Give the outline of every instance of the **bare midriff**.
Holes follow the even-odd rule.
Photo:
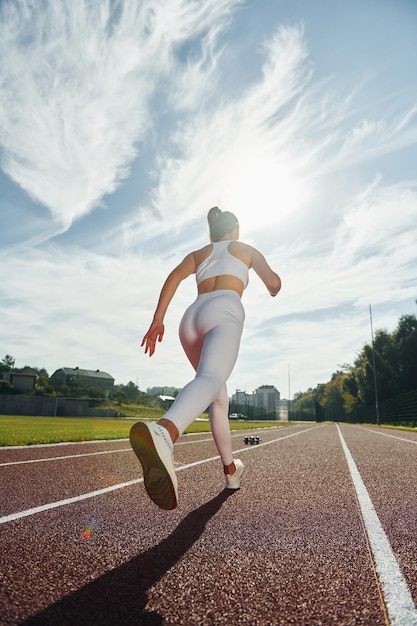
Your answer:
[[[241,297],[243,293],[244,287],[242,281],[238,278],[234,276],[230,275],[221,275],[203,280],[198,286],[198,293],[199,295],[219,290],[230,290],[234,291]]]

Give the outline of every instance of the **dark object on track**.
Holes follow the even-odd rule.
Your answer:
[[[249,445],[259,444],[260,440],[260,437],[258,436],[245,436],[244,441],[245,444],[251,444]]]

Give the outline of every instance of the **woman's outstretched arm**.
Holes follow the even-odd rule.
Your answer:
[[[145,344],[145,354],[149,352],[149,356],[152,356],[155,351],[156,341],[161,342],[164,334],[164,326],[163,321],[169,305],[180,283],[186,278],[195,272],[195,264],[194,253],[189,253],[184,259],[168,276],[161,290],[157,306],[154,313],[153,320],[147,332],[144,336],[141,345],[142,348]]]

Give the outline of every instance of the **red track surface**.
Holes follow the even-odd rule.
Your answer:
[[[247,468],[239,492],[223,492],[222,468],[210,435],[191,435],[180,439],[175,449],[181,505],[173,512],[160,511],[147,497],[140,480],[140,466],[127,441],[6,449],[0,449],[1,502],[0,507],[0,625],[24,624],[48,626],[157,625],[325,625],[417,625],[417,488],[417,433],[363,427],[307,424],[259,431],[261,445],[245,446],[242,433],[234,435],[234,446]],[[362,482],[372,504],[365,505],[358,480]],[[388,552],[377,555],[375,545],[381,540]],[[355,468],[347,464],[350,453]]]

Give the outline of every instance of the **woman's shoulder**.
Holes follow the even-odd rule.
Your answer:
[[[234,256],[238,258],[242,261],[249,266],[251,265],[252,256],[254,248],[248,244],[237,240],[232,240],[228,248],[229,252]]]
[[[250,245],[242,241],[238,240],[232,240],[232,245],[238,249],[248,251],[252,251],[254,250],[253,246]]]
[[[196,265],[197,266],[199,265],[210,256],[211,253],[214,246],[210,243],[197,250],[192,253],[194,257]]]

